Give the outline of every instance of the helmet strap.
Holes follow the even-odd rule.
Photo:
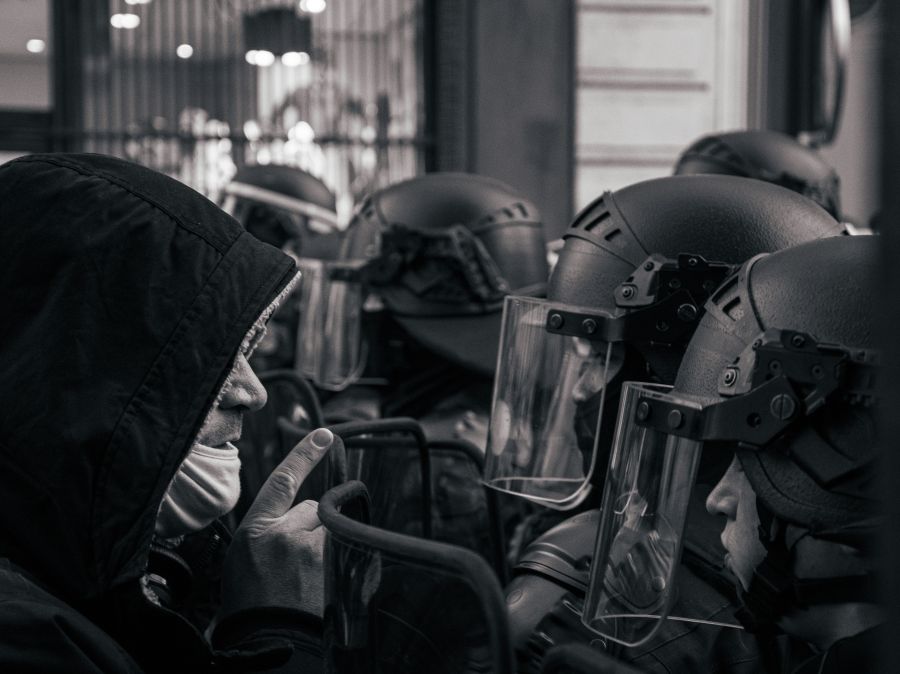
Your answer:
[[[734,615],[748,631],[771,636],[779,632],[778,620],[792,609],[820,604],[832,604],[852,602],[876,602],[876,584],[872,573],[816,578],[797,578],[793,572],[793,548],[802,536],[789,545],[786,536],[787,526],[757,499],[757,508],[760,518],[759,537],[766,549],[766,555],[754,571],[749,588],[740,593],[742,606]]]
[[[792,584],[795,579],[791,571],[791,556],[785,538],[786,527],[766,508],[757,500],[760,524],[758,530],[759,539],[766,548],[766,555],[754,570],[749,588],[740,592],[741,607],[736,611],[735,616],[746,629],[751,632],[772,635],[778,632],[777,622],[787,609]]]

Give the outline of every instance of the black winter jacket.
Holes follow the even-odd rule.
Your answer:
[[[208,645],[197,626],[161,604],[148,587],[146,571],[156,516],[163,494],[201,426],[248,330],[297,272],[289,257],[245,233],[239,224],[199,194],[176,181],[135,164],[100,155],[32,155],[0,166],[0,672],[250,671],[316,671],[322,667],[316,622],[307,616],[261,609],[232,622]]]

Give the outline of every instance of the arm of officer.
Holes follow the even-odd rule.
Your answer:
[[[339,441],[328,429],[318,429],[304,438],[272,473],[262,487],[235,534],[226,556],[222,585],[223,600],[212,639],[213,646],[218,649],[250,649],[275,640],[288,640],[294,649],[289,665],[291,671],[316,671],[322,668],[321,640],[324,582],[323,567],[324,529],[318,518],[316,501],[307,500],[293,507],[293,502],[302,483],[330,448]]]

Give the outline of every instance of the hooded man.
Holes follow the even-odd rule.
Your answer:
[[[299,279],[292,259],[246,233],[236,221],[185,185],[146,168],[110,157],[75,155],[32,155],[0,166],[0,304],[4,318],[0,327],[0,658],[1,671],[317,671],[321,666],[317,633],[322,609],[321,549],[324,535],[311,501],[291,507],[300,483],[335,440],[324,428],[306,437],[271,475],[229,546],[229,533],[215,521],[234,507],[239,491],[237,448],[243,413],[262,407],[267,394],[246,360],[265,331],[265,322]]]

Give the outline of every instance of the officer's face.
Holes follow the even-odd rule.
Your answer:
[[[260,410],[268,400],[266,390],[258,378],[244,355],[240,354],[237,358],[231,373],[223,391],[222,399],[209,413],[196,439],[196,443],[216,448],[224,446],[227,441],[233,443],[241,437],[243,413]]]
[[[707,498],[706,507],[710,514],[726,515],[727,523],[721,535],[721,541],[727,552],[725,564],[736,576],[744,589],[748,588],[755,568],[764,559],[766,552],[758,536],[759,519],[756,504],[756,495],[736,456],[724,475]]]
[[[624,351],[620,345],[614,345],[611,351],[608,364],[607,363],[608,344],[604,342],[590,342],[586,340],[574,338],[577,353],[588,359],[582,366],[578,379],[572,391],[572,397],[576,403],[583,403],[601,391],[609,380],[613,378],[620,370],[624,362]]]
[[[596,438],[597,418],[600,413],[601,393],[621,370],[624,364],[624,347],[620,344],[614,344],[610,352],[606,342],[588,342],[576,338],[576,345],[581,355],[589,354],[593,357],[584,363],[571,393],[575,406],[574,420],[576,441],[581,452],[585,471],[590,470]],[[607,400],[605,412],[613,412],[603,419],[603,424],[610,424],[605,427],[609,432],[615,427],[615,397],[607,391],[606,396]],[[600,455],[598,465],[605,465],[606,455]],[[604,446],[599,449],[604,452],[608,451],[609,447]],[[607,364],[607,353],[609,353],[609,361]]]

